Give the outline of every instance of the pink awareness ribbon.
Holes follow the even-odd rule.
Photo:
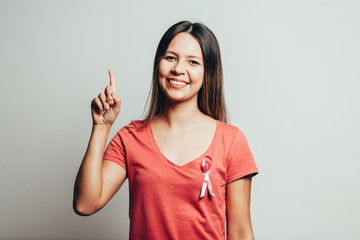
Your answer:
[[[200,198],[202,198],[205,194],[206,188],[208,188],[211,195],[215,196],[210,180],[209,175],[211,165],[212,161],[212,159],[208,156],[206,156],[203,160],[201,166],[202,171],[204,175],[204,178],[201,191]],[[207,157],[210,161],[209,163],[208,161],[208,166],[206,161]]]

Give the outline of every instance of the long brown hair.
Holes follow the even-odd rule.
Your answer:
[[[188,21],[182,21],[175,24],[168,29],[160,40],[155,56],[154,61],[152,81],[152,88],[147,101],[148,108],[145,119],[146,124],[153,119],[155,115],[163,113],[165,97],[159,85],[159,64],[165,53],[171,41],[178,33],[185,32],[191,34],[200,44],[204,61],[204,78],[202,86],[198,93],[198,107],[203,113],[213,118],[221,121],[227,123],[227,113],[223,91],[223,79],[221,57],[219,45],[215,36],[211,30],[201,23],[192,23]],[[149,96],[150,98],[150,105],[149,102]]]

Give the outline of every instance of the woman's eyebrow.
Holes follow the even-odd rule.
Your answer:
[[[189,55],[185,57],[192,58],[196,58],[200,60],[202,60],[202,58],[194,55]]]
[[[188,55],[184,57],[191,58],[196,58],[200,60],[202,60],[202,57],[201,57],[194,55]],[[164,53],[170,53],[177,56],[179,55],[175,52],[173,51],[167,51]]]

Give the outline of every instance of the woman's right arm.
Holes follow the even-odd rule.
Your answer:
[[[90,215],[100,210],[109,201],[122,185],[126,176],[126,171],[122,167],[115,163],[110,161],[104,161],[103,158],[106,142],[112,125],[120,111],[121,100],[117,94],[116,85],[116,80],[113,71],[109,69],[110,80],[110,84],[106,87],[104,92],[99,94],[99,96],[93,99],[91,106],[93,122],[93,127],[87,150],[84,157],[77,175],[75,182],[73,202],[73,207],[75,212],[80,215]]]

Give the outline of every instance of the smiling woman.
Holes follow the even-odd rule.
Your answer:
[[[150,105],[146,118],[147,123],[157,114],[161,113],[164,109],[164,102],[165,100],[163,92],[161,91],[158,83],[159,79],[159,67],[167,51],[172,52],[168,48],[169,44],[176,40],[177,35],[182,35],[186,33],[198,42],[195,45],[200,46],[201,52],[195,55],[195,52],[190,53],[189,57],[194,56],[195,62],[203,66],[203,81],[202,86],[199,90],[198,95],[198,108],[205,114],[215,119],[217,119],[223,122],[227,122],[227,118],[225,102],[223,92],[223,81],[221,57],[219,45],[213,32],[204,25],[199,23],[193,23],[185,21],[175,24],[169,28],[160,41],[155,55],[154,64],[152,85]],[[169,56],[173,61],[177,55]]]
[[[197,102],[197,96],[203,82],[204,71],[201,47],[195,38],[191,34],[185,33],[180,33],[175,36],[169,45],[167,50],[159,65],[159,84],[162,91],[166,96],[165,100],[178,101],[191,101],[193,97]]]
[[[129,212],[130,222],[129,239],[226,239],[225,222],[227,222],[227,239],[253,239],[250,215],[250,203],[251,179],[258,171],[244,135],[238,128],[227,123],[225,102],[223,95],[223,85],[221,61],[219,46],[214,35],[205,25],[183,21],[172,26],[161,39],[155,56],[151,96],[146,119],[139,121],[134,121],[121,129],[110,142],[104,154],[106,141],[111,127],[119,113],[121,100],[117,94],[117,87],[114,73],[109,69],[110,85],[92,101],[93,129],[87,151],[76,178],[74,194],[74,210],[81,215],[90,215],[102,208],[113,196],[128,177],[130,193],[130,207]]]

